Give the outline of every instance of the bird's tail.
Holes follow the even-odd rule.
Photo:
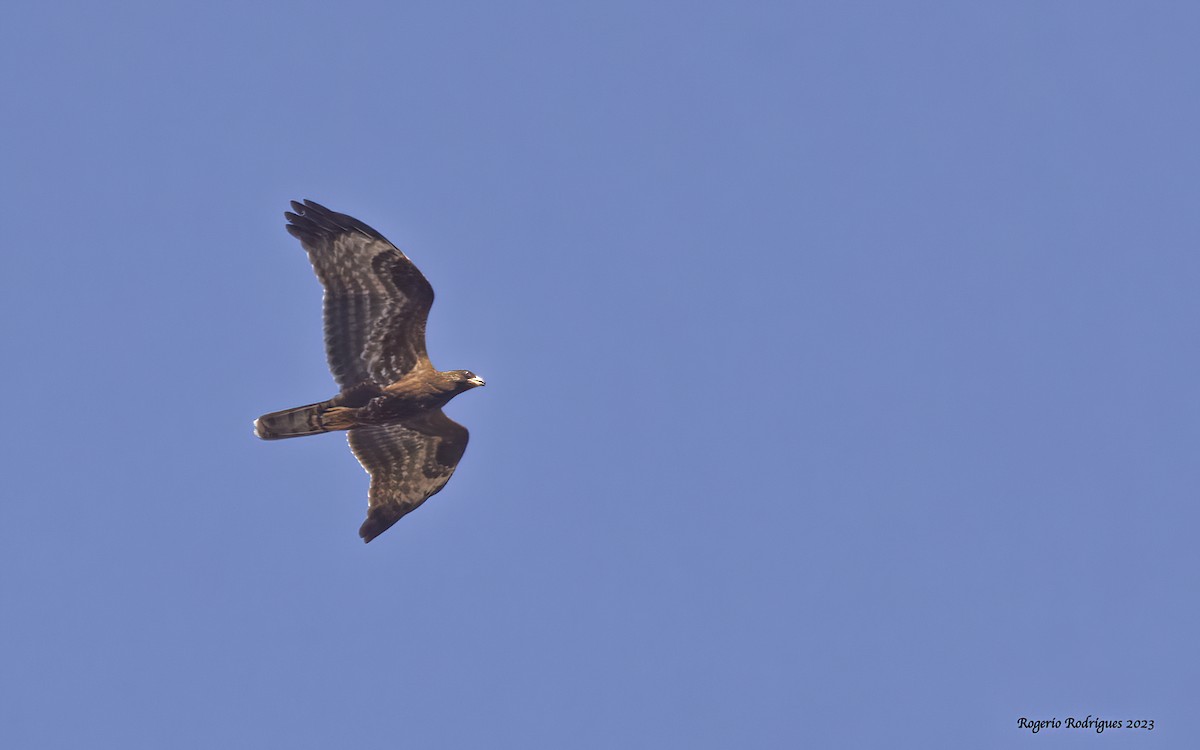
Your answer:
[[[254,423],[256,437],[266,440],[283,439],[317,434],[347,428],[351,425],[344,419],[339,419],[341,413],[350,410],[334,407],[331,400],[270,413],[259,417]]]

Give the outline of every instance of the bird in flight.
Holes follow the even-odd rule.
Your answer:
[[[469,370],[437,371],[426,353],[425,328],[434,295],[431,285],[405,254],[376,231],[352,217],[332,211],[312,201],[292,202],[286,229],[301,242],[324,289],[324,332],[328,364],[341,392],[329,400],[266,414],[254,421],[256,436],[269,441],[347,429],[350,449],[370,476],[368,515],[359,534],[368,543],[445,486],[466,449],[469,431],[446,416],[441,408],[456,395],[486,383]]]

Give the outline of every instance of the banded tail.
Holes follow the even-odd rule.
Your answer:
[[[351,425],[340,420],[326,418],[332,412],[337,413],[345,410],[333,406],[330,401],[326,401],[266,414],[254,421],[255,435],[263,440],[272,440],[306,436],[347,428]]]

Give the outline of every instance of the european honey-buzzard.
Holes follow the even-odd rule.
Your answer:
[[[328,363],[341,392],[327,401],[263,415],[255,421],[255,434],[268,441],[347,429],[350,448],[370,477],[368,516],[359,534],[368,543],[445,486],[469,442],[467,429],[448,418],[440,408],[458,394],[485,383],[469,370],[437,371],[426,353],[425,328],[434,293],[430,284],[406,256],[379,233],[356,219],[307,200],[290,203],[294,211],[285,213],[288,232],[300,240],[324,289],[324,330]]]

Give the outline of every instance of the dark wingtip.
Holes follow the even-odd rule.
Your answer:
[[[301,202],[289,201],[293,211],[283,213],[290,226],[296,226],[305,236],[291,232],[303,241],[307,239],[315,240],[320,237],[332,237],[345,232],[357,232],[377,240],[387,241],[381,234],[362,222],[348,215],[335,212],[312,200],[305,199]]]
[[[380,535],[388,527],[379,528],[379,524],[375,523],[370,518],[360,527],[359,534],[364,543],[369,543]]]
[[[309,199],[304,199],[301,201],[290,201],[293,212],[301,216],[324,215],[338,216],[338,214],[321,204]]]
[[[367,518],[360,528],[359,533],[365,543],[368,543],[379,536],[397,522],[405,514],[396,512],[395,508],[385,506],[381,507],[370,508]]]
[[[315,204],[305,199],[303,202],[289,201],[293,211],[284,211],[284,217],[289,222],[285,227],[290,234],[303,242],[315,242],[320,236],[328,236],[337,232],[339,228],[325,219],[325,215],[314,209]]]
[[[368,543],[379,536],[391,524],[385,525],[381,525],[374,513],[371,513],[359,529],[359,534],[364,543]]]
[[[305,207],[330,214],[335,213],[321,204],[309,199],[304,199],[303,203]]]

